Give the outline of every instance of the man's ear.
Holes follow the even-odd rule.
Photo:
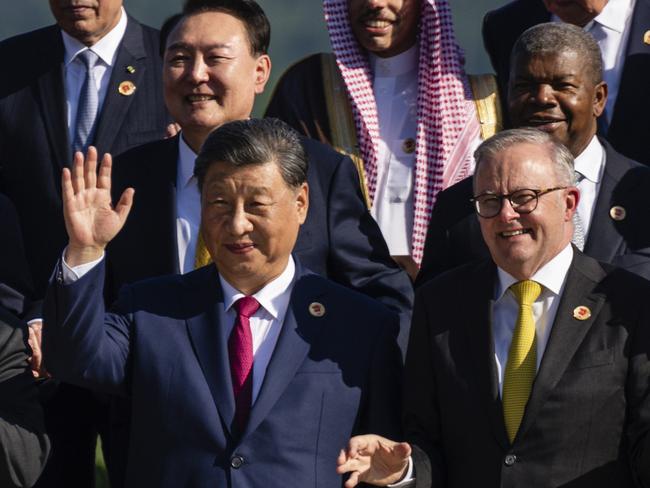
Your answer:
[[[300,187],[297,192],[295,201],[298,214],[299,222],[301,225],[305,222],[307,215],[309,204],[309,189],[308,185],[305,181]]]
[[[577,211],[578,204],[580,199],[580,190],[576,187],[572,186],[567,189],[565,201],[566,206],[565,221],[571,221],[575,212]]]
[[[602,81],[596,85],[594,90],[593,109],[593,113],[595,117],[599,117],[604,112],[607,100],[608,94],[608,87],[606,82]]]
[[[267,54],[263,54],[258,57],[256,61],[255,76],[255,94],[261,94],[264,90],[265,86],[269,79],[271,70],[271,59]]]

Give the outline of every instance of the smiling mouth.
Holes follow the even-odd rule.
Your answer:
[[[499,233],[499,236],[503,238],[508,238],[530,233],[532,231],[529,229],[519,229],[515,230],[509,231],[504,231]]]
[[[197,103],[209,101],[213,100],[216,98],[212,95],[204,94],[196,94],[194,95],[190,95],[186,96],[186,100],[191,103]]]
[[[564,119],[554,118],[530,118],[526,120],[526,125],[537,128],[541,130],[555,128],[559,124],[566,122]]]

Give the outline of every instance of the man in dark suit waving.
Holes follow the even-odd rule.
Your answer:
[[[373,436],[352,438],[348,450],[339,457],[339,472],[353,472],[347,487],[352,487],[359,480],[381,485],[402,480],[420,487],[518,486],[549,487],[622,487],[647,486],[650,481],[650,391],[650,331],[649,282],[624,270],[601,264],[572,247],[573,217],[579,201],[579,192],[574,185],[573,158],[566,148],[538,129],[515,129],[499,133],[477,148],[474,181],[474,204],[491,258],[459,267],[432,280],[418,290],[406,364],[404,428],[408,445]]]
[[[96,179],[96,151],[90,150],[84,167],[82,155],[77,154],[72,174],[65,168],[63,178],[64,212],[70,239],[46,300],[45,356],[53,373],[69,381],[130,396],[133,412],[126,487],[234,487],[339,486],[342,481],[331,466],[349,433],[379,429],[384,432],[397,431],[401,362],[397,341],[398,317],[376,301],[310,272],[291,256],[300,225],[305,221],[309,204],[306,157],[296,133],[279,120],[253,120],[225,123],[207,138],[198,157],[195,172],[201,192],[202,235],[214,263],[186,274],[152,279],[125,287],[112,312],[105,314],[102,292],[104,276],[103,250],[123,225],[133,200],[133,188],[125,191],[113,210],[110,194],[110,156],[106,156]]]
[[[61,208],[59,177],[62,168],[69,165],[74,151],[93,144],[101,151],[118,155],[130,147],[163,137],[168,119],[162,98],[160,79],[161,67],[158,45],[158,31],[142,24],[125,12],[121,0],[50,0],[49,4],[57,24],[4,40],[0,44],[0,56],[13,73],[0,79],[0,190],[13,202],[19,217],[25,250],[34,287],[34,305],[27,318],[37,331],[41,304],[52,269],[66,240]],[[38,487],[91,486],[94,475],[96,432],[101,431],[105,449],[111,445],[104,429],[105,418],[103,405],[87,393],[64,384],[45,394],[45,407],[47,427],[53,443],[52,455]]]
[[[604,138],[596,136],[598,120],[606,104],[608,88],[602,77],[602,65],[598,47],[591,36],[575,26],[558,23],[547,23],[535,26],[524,32],[515,45],[508,98],[509,116],[516,127],[533,126],[545,131],[568,148],[574,156],[578,187],[582,195],[575,218],[580,224],[573,242],[589,256],[627,269],[646,278],[650,278],[650,227],[645,223],[650,212],[650,169],[621,155]],[[473,194],[471,179],[467,179],[440,193],[432,215],[418,285],[448,269],[488,255],[488,250],[480,236],[479,223],[470,200]]]

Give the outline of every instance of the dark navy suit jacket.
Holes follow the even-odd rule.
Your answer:
[[[628,43],[625,48],[624,63],[617,97],[606,138],[617,151],[646,165],[650,165],[650,147],[647,143],[647,136],[650,132],[650,99],[647,95],[647,88],[650,77],[650,44],[644,43],[644,35],[650,27],[650,0],[636,0],[630,27]],[[500,93],[505,101],[510,68],[510,54],[516,40],[528,28],[538,24],[550,21],[550,15],[544,6],[542,0],[515,0],[502,7],[486,14],[483,23],[483,34],[484,44],[497,75]],[[507,115],[507,109],[502,112]]]
[[[51,26],[8,39],[0,43],[0,57],[11,70],[11,75],[0,77],[0,192],[5,193],[14,204],[19,216],[28,260],[37,298],[43,298],[51,272],[67,240],[63,222],[60,189],[61,169],[69,165],[72,158],[66,120],[63,67],[64,49],[59,26]],[[100,153],[109,152],[116,156],[130,147],[163,137],[168,118],[162,96],[161,73],[161,60],[158,51],[158,32],[129,17],[126,32],[118,51],[108,90],[99,118],[94,142]],[[119,83],[131,80],[137,88],[133,95],[125,96],[118,92]],[[129,65],[135,69],[126,71]]]
[[[397,316],[375,301],[307,271],[297,261],[295,282],[289,308],[257,399],[253,405],[247,426],[241,436],[233,429],[234,405],[227,349],[227,328],[222,292],[215,267],[210,265],[187,274],[156,278],[124,287],[111,313],[105,315],[103,298],[104,268],[103,262],[75,283],[63,286],[60,277],[53,281],[46,300],[44,346],[53,375],[84,386],[130,396],[133,414],[126,487],[302,487],[331,488],[343,484],[335,469],[336,456],[353,433],[376,432],[398,436],[401,359],[395,338],[398,330]],[[309,305],[316,301],[325,307],[325,315],[317,318],[309,313]]]
[[[310,204],[306,222],[301,226],[294,252],[303,264],[312,271],[379,300],[400,314],[402,324],[399,343],[406,345],[414,290],[408,277],[391,259],[386,244],[377,225],[368,212],[359,189],[358,174],[350,159],[314,140],[302,138],[303,144],[309,159],[308,179]],[[117,158],[114,164],[113,185],[115,202],[125,187],[132,187],[136,189],[133,207],[125,226],[108,248],[108,303],[114,300],[121,285],[146,278],[179,272],[176,232],[176,194],[178,139],[174,138],[150,143],[134,149]]]
[[[647,223],[650,212],[650,169],[617,153],[607,142],[601,139],[605,152],[606,163],[600,189],[596,201],[584,250],[586,254],[602,262],[611,263],[650,280],[650,227]],[[472,181],[470,177],[443,191],[438,196],[427,235],[422,266],[416,282],[417,287],[447,270],[472,261],[489,258],[489,253],[481,234],[478,218],[470,199],[473,195]],[[625,219],[614,220],[610,212],[615,205],[625,209]]]

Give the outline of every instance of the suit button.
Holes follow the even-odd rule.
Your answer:
[[[235,455],[231,458],[230,463],[231,467],[235,469],[239,469],[244,463],[244,458],[239,455]]]
[[[505,465],[509,467],[514,465],[517,461],[517,456],[513,454],[508,454],[507,456],[506,454],[504,461]]]

